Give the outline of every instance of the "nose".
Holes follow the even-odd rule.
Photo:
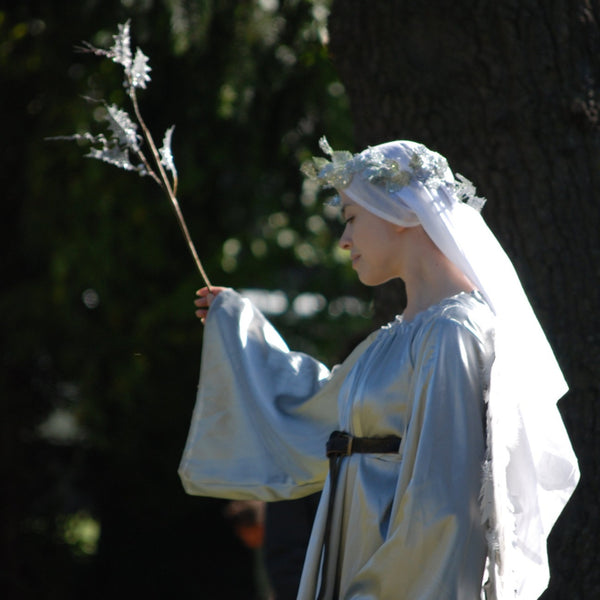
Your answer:
[[[350,236],[347,232],[347,227],[345,227],[343,232],[338,243],[338,245],[341,249],[350,251],[352,245]]]

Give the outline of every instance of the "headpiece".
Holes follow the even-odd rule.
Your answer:
[[[314,157],[302,165],[301,170],[308,177],[317,181],[324,188],[344,189],[351,185],[356,174],[361,179],[381,188],[390,194],[396,193],[413,183],[419,182],[431,189],[437,189],[443,186],[452,194],[480,212],[486,200],[475,195],[475,186],[465,177],[457,173],[453,175],[446,158],[423,145],[413,142],[401,142],[411,147],[411,153],[407,164],[387,157],[384,151],[385,146],[370,147],[357,155],[347,151],[334,151],[324,135],[319,141],[320,148],[331,157],[331,161],[321,157]],[[340,199],[336,196],[332,203],[337,203]]]
[[[477,287],[496,315],[495,355],[488,398],[488,443],[481,502],[482,516],[488,527],[488,599],[536,600],[548,585],[549,571],[546,544],[547,536],[579,480],[578,465],[556,404],[568,388],[544,333],[533,311],[510,260],[478,212],[484,201],[476,196],[473,185],[462,176],[452,174],[444,157],[415,142],[396,141],[369,148],[358,154],[333,151],[323,137],[320,146],[332,159],[317,158],[303,165],[303,172],[326,187],[334,187],[377,216],[403,226],[421,225],[435,244]]]

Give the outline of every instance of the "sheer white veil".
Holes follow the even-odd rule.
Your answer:
[[[324,139],[321,146],[334,160],[326,165],[320,159],[321,173],[315,172],[320,181],[340,189],[354,201],[383,219],[405,226],[421,225],[437,246],[477,287],[496,315],[496,359],[492,370],[488,404],[488,457],[482,489],[482,517],[488,524],[488,598],[535,600],[548,585],[549,573],[546,543],[549,532],[572,493],[579,479],[578,465],[556,403],[569,390],[552,350],[525,294],[511,261],[477,210],[470,205],[477,199],[468,181],[452,173],[443,157],[414,142],[396,141],[370,148],[357,155],[333,152]]]

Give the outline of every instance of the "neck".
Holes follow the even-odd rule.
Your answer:
[[[417,314],[437,304],[446,298],[456,295],[462,292],[471,292],[475,289],[473,285],[469,285],[468,281],[463,285],[455,285],[449,286],[435,290],[428,290],[422,294],[420,289],[412,295],[407,286],[407,306],[403,313],[404,320],[409,321],[413,319]]]
[[[471,292],[476,288],[473,284],[427,237],[426,242],[419,250],[416,260],[411,261],[411,267],[405,273],[403,278],[406,285],[407,305],[403,315],[405,320],[411,320],[419,313],[447,298],[462,292]]]

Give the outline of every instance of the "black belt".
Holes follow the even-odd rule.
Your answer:
[[[356,453],[397,453],[400,446],[401,438],[393,435],[379,438],[354,437],[345,432],[333,431],[326,445],[326,454],[329,459],[330,467],[330,486],[327,512],[322,550],[321,582],[318,600],[324,600],[326,591],[326,575],[328,570],[331,528],[331,523],[340,467],[343,458]],[[338,586],[340,582],[336,571],[332,600],[337,600],[339,593]]]

